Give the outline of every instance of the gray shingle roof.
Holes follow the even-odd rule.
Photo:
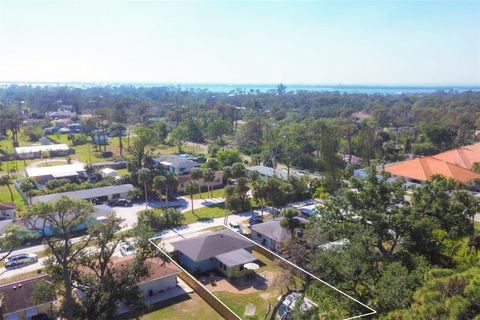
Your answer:
[[[234,266],[241,265],[257,260],[257,258],[253,255],[247,251],[243,249],[240,249],[236,250],[221,254],[216,256],[216,258],[224,264],[230,267]]]
[[[274,219],[274,220],[258,224],[252,225],[251,227],[252,231],[259,233],[275,241],[280,242],[284,242],[290,240],[290,235],[289,231],[285,228],[283,228],[280,224],[281,219]],[[306,223],[308,220],[304,219],[300,217],[295,218],[302,223]]]
[[[182,167],[190,170],[190,169],[195,167],[199,167],[199,164],[196,162],[177,155],[167,155],[169,156],[164,156],[156,158],[154,160],[159,163],[170,163],[172,167],[178,168]]]
[[[134,190],[133,185],[129,184],[122,184],[124,185],[119,185],[88,189],[74,191],[62,193],[58,193],[40,196],[34,197],[32,199],[32,203],[42,202],[46,202],[58,200],[63,195],[67,196],[73,199],[87,199],[94,198],[116,194],[127,193]]]
[[[222,254],[241,249],[252,247],[252,243],[236,233],[230,230],[224,230],[219,232],[209,233],[194,238],[182,240],[171,243],[175,250],[181,252],[196,262],[205,260]]]

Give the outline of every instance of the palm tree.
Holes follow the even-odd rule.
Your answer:
[[[167,196],[166,194],[167,202],[170,198],[170,195],[174,189],[175,191],[178,185],[178,180],[176,175],[169,173],[171,174],[167,174],[166,179],[167,179],[167,183],[166,190]]]
[[[230,166],[225,166],[223,169],[223,175],[227,182],[226,184],[229,185],[229,179],[231,179],[233,175],[232,174],[232,167]]]
[[[190,195],[191,202],[191,206],[192,214],[194,214],[193,203],[193,198],[194,194],[198,191],[198,186],[197,182],[193,180],[190,180],[186,182],[184,186],[185,192],[186,194]]]
[[[11,187],[11,176],[9,175],[2,175],[4,176],[0,176],[0,186],[6,186],[8,189],[10,194],[11,202],[14,202],[14,198],[13,193]]]
[[[295,229],[297,229],[300,225],[300,221],[295,217],[297,217],[299,213],[297,209],[293,208],[287,208],[282,211],[282,220],[280,221],[280,225],[284,228],[288,229],[290,233],[292,239],[294,238],[295,234]]]
[[[138,183],[144,185],[144,189],[145,199],[146,210],[148,210],[148,201],[147,188],[147,184],[151,179],[151,171],[147,168],[142,168],[137,171],[138,178]]]
[[[203,173],[201,169],[199,168],[193,168],[191,171],[190,178],[196,182],[198,186],[198,192],[200,195],[201,198],[201,185],[199,182],[201,178],[202,180],[203,174]]]
[[[161,195],[164,190],[168,189],[167,184],[167,178],[159,175],[159,176],[154,177],[152,186],[158,193],[159,191],[160,199],[161,201]],[[165,201],[167,201],[167,194],[165,197]]]
[[[237,179],[241,177],[244,177],[246,174],[245,170],[246,170],[244,165],[243,164],[243,163],[238,162],[233,164],[232,163],[231,169],[233,178]]]
[[[47,159],[49,158],[49,152],[47,151],[42,151],[41,154],[41,158],[43,158],[45,162],[45,166],[49,166],[48,165]]]
[[[264,209],[268,200],[268,188],[267,184],[263,179],[262,181],[261,179],[254,182],[253,183],[253,197],[257,204],[259,204],[261,209],[261,215],[263,218]]]
[[[123,147],[122,136],[124,133],[126,129],[125,125],[121,123],[116,123],[112,125],[111,129],[114,135],[114,136],[118,137],[120,158],[121,157],[124,158],[123,153]]]
[[[213,197],[213,186],[210,184],[214,181],[215,177],[215,171],[209,168],[205,168],[202,173],[204,181],[207,183],[207,193],[209,188],[210,188],[210,197]]]

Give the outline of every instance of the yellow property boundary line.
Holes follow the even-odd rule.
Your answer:
[[[237,233],[245,239],[249,241],[254,245],[260,247],[284,262],[294,267],[308,275],[316,280],[329,287],[369,310],[370,312],[355,316],[342,319],[347,320],[356,319],[373,315],[378,313],[376,310],[363,303],[344,292],[309,272],[282,257],[276,253],[252,240],[253,239],[248,238],[242,234]],[[153,240],[161,239],[161,236],[157,236],[149,239],[152,244],[165,255],[178,267],[184,272],[192,277],[196,282],[199,285],[205,290],[216,300],[227,309],[231,312],[236,315],[238,319],[242,319],[237,315],[224,303],[214,295],[194,277],[169,256],[169,254],[159,247]],[[223,227],[230,229],[227,225],[224,224]]]

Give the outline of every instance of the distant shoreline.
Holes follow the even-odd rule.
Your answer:
[[[48,86],[53,87],[66,86],[80,88],[84,88],[114,86],[132,86],[137,88],[144,87],[165,87],[176,88],[186,90],[207,90],[212,92],[233,93],[240,91],[246,93],[250,91],[266,92],[272,90],[276,90],[278,84],[243,84],[187,83],[151,83],[147,82],[143,83],[139,82],[32,82],[0,81],[0,87],[4,88],[12,85],[42,87]],[[405,94],[418,93],[416,94],[439,92],[437,91],[451,92],[480,91],[480,85],[380,85],[364,85],[302,84],[285,84],[286,90],[290,92],[295,91],[337,92],[343,93],[372,94]]]

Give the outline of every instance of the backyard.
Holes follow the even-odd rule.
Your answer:
[[[185,319],[208,320],[222,319],[222,317],[195,293],[190,293],[187,298],[183,297],[174,298],[164,302],[156,307],[160,309],[148,313],[140,317],[141,320],[164,320]]]
[[[257,263],[261,266],[255,273],[265,279],[266,286],[259,288],[258,290],[252,287],[235,292],[229,291],[218,291],[214,292],[215,295],[238,315],[244,319],[263,319],[268,310],[269,303],[274,306],[279,296],[281,295],[282,287],[287,284],[285,282],[287,271],[273,262],[273,261],[256,251],[252,252],[258,259]],[[253,304],[255,307],[255,316],[251,317],[244,315],[247,304]],[[290,287],[291,287],[295,284],[289,283]]]

